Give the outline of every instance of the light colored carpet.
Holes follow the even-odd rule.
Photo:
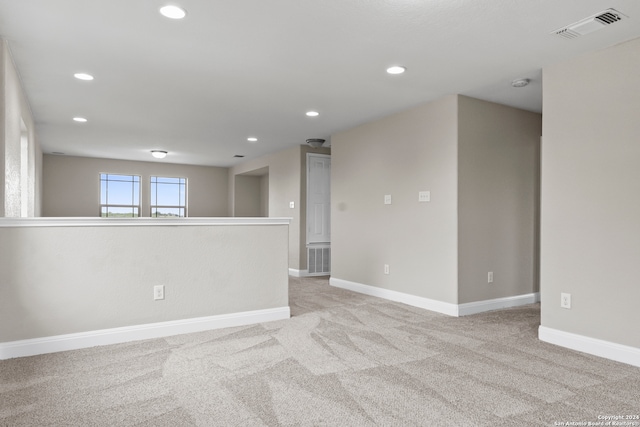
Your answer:
[[[539,306],[534,305],[459,318],[453,318],[404,305],[329,287],[327,278],[290,279],[291,319],[287,320],[69,352],[0,361],[0,425],[5,426],[367,426],[506,426],[553,425],[562,422],[597,422],[600,415],[640,414],[640,369],[543,343],[538,340]]]

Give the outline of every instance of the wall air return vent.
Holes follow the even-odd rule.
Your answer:
[[[608,25],[612,24],[628,17],[614,9],[608,9],[599,13],[557,30],[553,31],[552,34],[568,39],[573,39],[593,32],[601,29]]]
[[[330,274],[330,247],[308,247],[308,271],[309,275],[325,275]]]

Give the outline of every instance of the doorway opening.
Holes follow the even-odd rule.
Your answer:
[[[330,215],[330,195],[331,155],[307,153],[307,196],[306,217],[307,229],[306,238],[308,275],[328,275],[331,271],[331,238]]]
[[[234,217],[269,217],[269,168],[265,167],[234,176],[235,177],[234,196]]]

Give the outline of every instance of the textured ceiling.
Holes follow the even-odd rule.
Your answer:
[[[176,21],[162,17],[157,10],[167,2],[155,0],[0,0],[0,35],[7,40],[36,120],[38,139],[45,153],[62,152],[69,155],[155,161],[148,152],[154,148],[170,151],[162,162],[228,166],[300,143],[311,137],[324,138],[362,123],[450,94],[458,93],[534,111],[542,111],[542,67],[640,36],[640,1],[630,0],[175,0],[189,12],[184,20]],[[549,32],[611,7],[625,13],[629,18],[574,40],[564,40]],[[517,90],[509,86],[513,78],[531,78],[531,85]],[[397,64],[408,68],[404,75],[389,76],[384,69]],[[72,77],[79,70],[95,75],[93,82],[81,82]],[[319,118],[305,117],[307,110],[319,110]],[[73,123],[73,116],[87,117],[87,124]],[[251,135],[260,139],[257,143],[246,142]],[[235,154],[246,155],[245,159],[234,159]]]

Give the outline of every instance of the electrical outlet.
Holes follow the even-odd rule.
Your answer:
[[[487,283],[493,283],[494,279],[494,277],[493,272],[488,272],[487,281]]]
[[[571,309],[571,294],[567,293],[561,293],[561,306],[562,308]]]
[[[389,275],[390,273],[390,268],[388,264],[385,264],[384,267],[384,273],[385,275]]]
[[[158,285],[154,286],[154,300],[163,300],[164,298],[164,285]]]

